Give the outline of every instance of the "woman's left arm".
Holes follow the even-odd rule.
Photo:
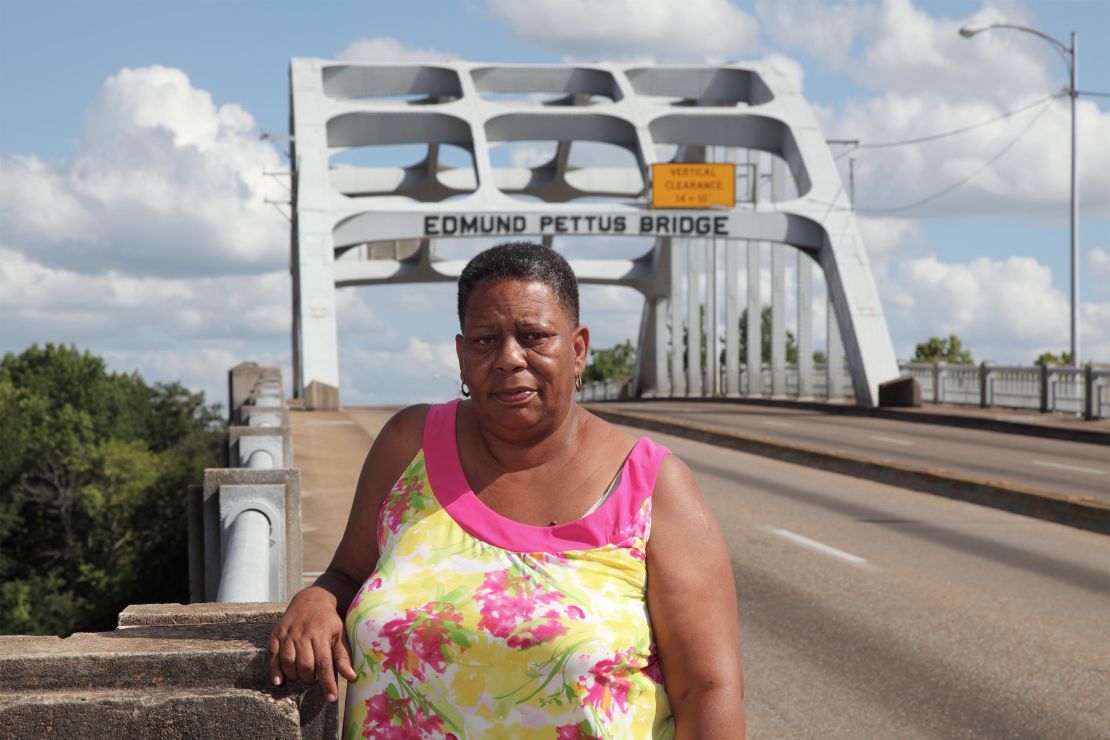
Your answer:
[[[719,526],[707,506],[688,467],[672,455],[663,460],[653,495],[651,532],[647,549],[647,602],[666,687],[676,722],[676,738],[738,738],[744,736],[743,682],[736,594],[728,549]]]

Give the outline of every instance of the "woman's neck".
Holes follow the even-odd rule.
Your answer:
[[[475,418],[479,440],[490,460],[503,472],[514,472],[535,468],[550,462],[571,457],[575,454],[578,446],[578,436],[583,417],[578,411],[576,404],[571,404],[566,414],[552,428],[525,439],[513,438],[498,434],[496,429],[484,426]]]

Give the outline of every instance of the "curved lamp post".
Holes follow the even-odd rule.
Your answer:
[[[1070,82],[1066,91],[1070,99],[1071,115],[1071,159],[1070,163],[1071,235],[1071,330],[1070,343],[1071,365],[1079,368],[1079,317],[1078,313],[1079,291],[1079,256],[1078,241],[1079,213],[1077,169],[1076,102],[1078,96],[1077,81],[1078,74],[1077,63],[1077,33],[1073,31],[1070,35],[1071,45],[1069,46],[1052,36],[1032,28],[1013,24],[999,23],[977,28],[964,27],[959,29],[959,34],[965,38],[970,38],[980,33],[993,29],[1009,29],[1024,32],[1040,37],[1056,47],[1065,54],[1065,62],[1069,70]]]

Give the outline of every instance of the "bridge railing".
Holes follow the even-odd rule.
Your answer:
[[[902,373],[919,380],[923,402],[1022,409],[1083,415],[1087,419],[1110,419],[1110,367],[1073,368],[1050,365],[1026,366],[1001,366],[988,362],[964,365],[935,362],[903,362],[898,363]],[[579,401],[602,401],[617,400],[629,397],[629,390],[625,381],[607,380],[585,385],[578,395]],[[828,363],[813,363],[809,383],[814,398],[827,398],[829,385]],[[800,370],[795,363],[784,366],[786,397],[799,398]],[[771,367],[765,362],[760,369],[762,397],[770,396],[772,386]],[[838,400],[851,401],[854,397],[846,366],[842,371],[841,394]],[[739,386],[742,390],[740,397],[749,396],[748,367],[740,367]],[[719,388],[727,388],[727,382],[723,369]],[[690,397],[677,393],[674,397]]]
[[[1100,419],[1110,417],[1110,369],[1087,366],[1083,368],[1060,367],[1048,364],[1035,366],[1001,366],[986,362],[976,365],[955,365],[937,362],[933,363],[900,363],[901,369],[921,382],[923,399],[930,402],[1037,410],[1043,412],[1057,412],[1083,415],[1086,419]]]
[[[280,602],[288,599],[300,587],[302,566],[299,471],[292,467],[291,433],[279,369],[247,363],[232,369],[229,376],[230,423],[223,467],[205,470],[204,486],[189,489],[190,598],[192,602]]]

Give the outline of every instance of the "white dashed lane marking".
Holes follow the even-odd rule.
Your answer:
[[[877,435],[870,435],[871,439],[885,443],[903,446],[912,446],[915,444],[910,441],[896,438]]]
[[[1032,460],[1034,465],[1064,470],[1072,472],[1077,472],[1094,475],[1104,475],[1105,471],[1098,469],[1090,468],[1068,464],[1056,463],[1048,461],[1036,460]]]
[[[869,563],[866,559],[808,538],[788,530],[770,527],[765,530],[782,538],[809,549],[854,565],[864,565]]]

